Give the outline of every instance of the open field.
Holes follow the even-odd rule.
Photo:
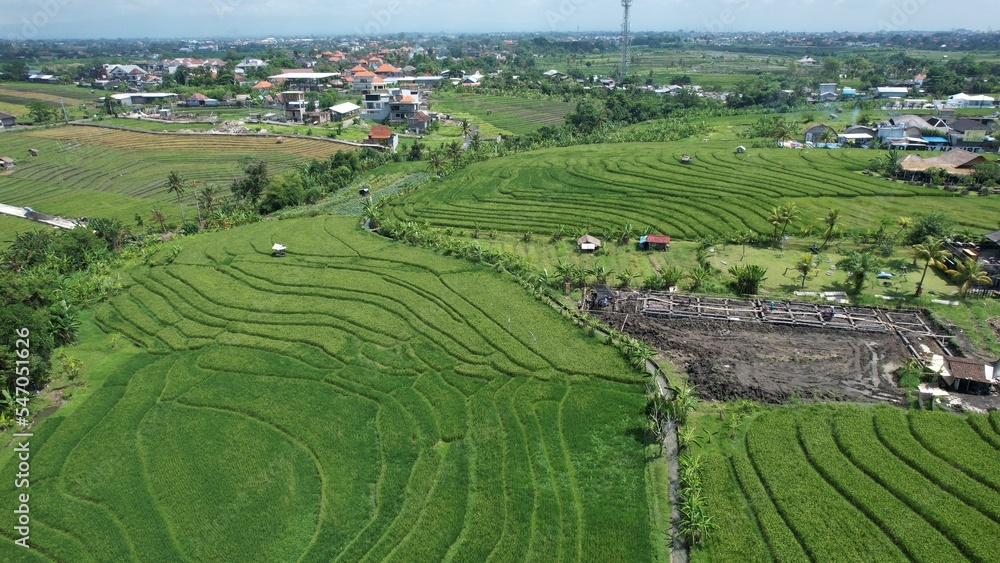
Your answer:
[[[340,150],[355,150],[350,146],[323,141],[289,138],[279,145],[274,138],[219,136],[158,135],[84,126],[69,126],[0,134],[0,154],[13,156],[17,164],[13,173],[0,177],[0,202],[12,205],[28,206],[43,212],[71,217],[115,217],[131,223],[135,213],[147,218],[151,207],[160,207],[172,222],[181,216],[176,201],[164,188],[167,174],[173,170],[201,185],[215,182],[223,191],[240,172],[239,160],[246,157],[266,160],[272,173],[279,173],[315,158],[323,159]],[[195,216],[195,203],[190,191],[184,201],[188,216]],[[28,148],[38,149],[39,157],[28,157]]]
[[[886,406],[873,407],[818,405],[802,408],[778,408],[760,414],[750,422],[744,438],[733,440],[720,436],[715,445],[694,446],[693,455],[702,454],[704,491],[708,498],[708,510],[718,527],[703,546],[692,552],[692,561],[947,561],[991,561],[1000,548],[1000,490],[995,471],[987,469],[997,463],[1000,417],[903,410]]]
[[[559,126],[565,122],[565,116],[575,108],[575,103],[558,100],[537,100],[508,97],[481,95],[470,93],[444,93],[432,98],[432,109],[437,112],[452,114],[458,120],[464,115],[474,116],[473,123],[485,122],[506,134],[524,134],[535,130],[542,126]]]
[[[182,249],[172,261],[166,248],[129,276],[128,290],[94,311],[99,327],[139,345],[69,417],[57,411],[34,430],[32,457],[32,545],[40,560],[109,559],[323,561],[535,560],[651,560],[654,551],[649,502],[654,497],[641,436],[644,402],[641,379],[618,354],[488,269],[388,241],[357,230],[355,218],[319,217],[263,223],[174,241]],[[9,539],[12,513],[0,514],[0,560],[23,555]],[[289,246],[289,254],[280,260],[269,255],[274,241]],[[11,481],[2,494],[14,495]]]
[[[832,206],[843,208],[843,226],[868,227],[889,208],[945,212],[959,224],[984,231],[994,230],[1000,209],[1000,197],[963,197],[941,190],[908,185],[861,174],[878,152],[859,149],[821,150],[751,149],[745,154],[735,154],[731,145],[686,142],[596,145],[542,150],[472,165],[399,200],[389,207],[390,214],[399,219],[425,221],[437,226],[495,229],[508,232],[552,233],[558,226],[607,230],[629,223],[638,229],[650,225],[654,231],[689,240],[749,229],[763,234],[772,232],[768,217],[772,208],[790,199],[806,206],[802,224],[817,223]],[[685,166],[680,160],[683,154],[691,154],[694,163]],[[821,207],[809,204],[816,198],[825,198]]]

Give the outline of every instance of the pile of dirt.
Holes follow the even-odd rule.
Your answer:
[[[625,324],[624,332],[650,343],[660,351],[662,356],[687,374],[689,383],[695,386],[698,395],[711,400],[749,399],[770,403],[786,402],[793,397],[818,400],[898,403],[903,399],[892,374],[909,356],[899,337],[888,333],[866,333],[754,323],[637,317],[631,314]],[[607,319],[613,326],[620,326],[625,319],[617,314],[617,320]]]
[[[211,130],[212,133],[235,134],[249,134],[250,130],[244,126],[242,122],[229,122],[227,121]]]

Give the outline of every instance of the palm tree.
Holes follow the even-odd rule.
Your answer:
[[[820,249],[825,248],[835,233],[835,227],[841,212],[839,209],[830,209],[824,221],[827,227],[824,233],[824,241]]]
[[[181,201],[181,197],[185,190],[185,181],[178,173],[171,171],[168,176],[167,181],[167,192],[176,194],[181,213],[182,224],[186,223],[184,216],[183,207]]]
[[[208,215],[211,216],[214,212],[214,205],[217,193],[216,188],[212,185],[206,185],[201,191],[201,197],[205,202],[208,211]]]
[[[434,152],[429,155],[428,162],[429,166],[434,173],[440,176],[442,170],[445,162],[444,158],[440,152]]]
[[[916,286],[916,290],[917,294],[921,293],[923,284],[927,271],[931,265],[944,269],[944,261],[948,256],[948,252],[944,247],[943,241],[939,239],[928,239],[926,243],[913,245],[913,253],[914,261],[919,260],[925,261],[925,265],[920,280]]]
[[[880,267],[881,261],[871,252],[866,252],[862,253],[856,251],[849,254],[837,263],[838,268],[847,272],[848,278],[853,285],[851,290],[855,294],[860,293],[866,278]]]
[[[911,227],[913,223],[913,219],[910,217],[902,216],[897,218],[897,224],[899,227],[899,231],[895,234],[893,238],[897,238],[901,234],[907,229]]]
[[[818,140],[824,143],[831,143],[836,142],[838,137],[837,133],[831,128],[827,128],[819,135]]]
[[[166,235],[167,231],[165,224],[165,217],[162,211],[154,208],[155,209],[151,209],[152,219],[160,224],[162,233]]]
[[[971,258],[967,258],[962,262],[957,264],[954,270],[948,270],[946,273],[951,276],[956,282],[961,284],[960,289],[960,296],[965,297],[972,286],[979,285],[986,285],[991,283],[991,279],[989,275],[982,267],[982,263]]]
[[[461,123],[461,125],[463,137],[467,136],[470,129],[470,126],[467,119],[463,119]]]
[[[454,165],[457,166],[462,156],[462,152],[461,145],[455,141],[453,141],[447,146],[446,151],[446,155],[452,160]]]
[[[778,237],[777,236],[777,227],[781,224],[782,220],[782,213],[778,207],[773,207],[771,213],[767,220],[773,226],[772,237],[772,241],[776,241]]]
[[[801,254],[800,260],[795,264],[795,269],[801,273],[802,283],[800,288],[804,288],[805,283],[808,276],[816,266],[816,264],[813,260],[813,256],[809,253]]]
[[[799,210],[794,202],[790,201],[780,208],[780,219],[783,224],[782,231],[778,237],[779,239],[783,238],[786,230],[790,224],[799,219]]]

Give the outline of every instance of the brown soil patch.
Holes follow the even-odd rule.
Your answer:
[[[987,324],[992,330],[996,338],[1000,341],[1000,317],[992,317],[987,320]]]
[[[697,394],[707,399],[730,400],[743,398],[772,403],[786,402],[791,398],[870,402],[881,401],[899,403],[903,397],[895,383],[893,374],[909,356],[900,338],[894,334],[868,333],[751,323],[678,319],[655,319],[630,315],[624,331],[650,343],[678,368],[686,373]],[[620,326],[624,316],[617,315],[618,325],[612,319],[610,324]]]

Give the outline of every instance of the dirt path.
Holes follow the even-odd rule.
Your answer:
[[[688,563],[688,553],[687,546],[678,530],[678,523],[680,519],[678,508],[679,484],[679,447],[677,437],[677,427],[672,419],[668,424],[666,435],[663,444],[668,471],[669,487],[669,496],[671,507],[672,538],[671,563]],[[671,399],[671,394],[666,380],[660,375],[654,375],[660,393],[666,401]],[[647,361],[647,369],[651,374],[656,374],[658,369],[653,362]]]

